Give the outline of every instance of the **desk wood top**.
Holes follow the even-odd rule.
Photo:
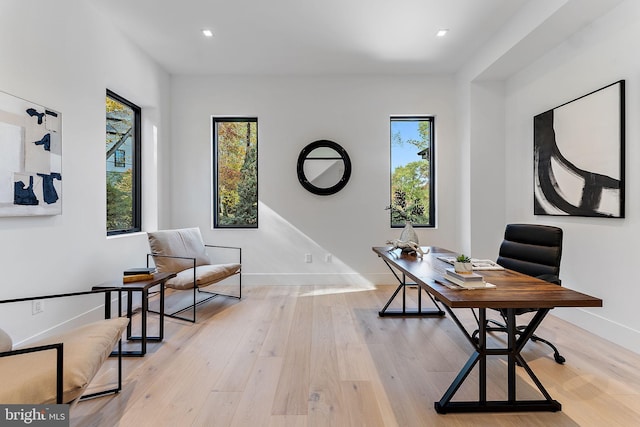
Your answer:
[[[585,294],[507,269],[503,270],[479,271],[474,271],[484,277],[486,282],[494,284],[496,288],[478,289],[452,289],[439,283],[445,282],[444,273],[451,265],[438,259],[439,256],[451,256],[452,252],[442,248],[434,247],[423,247],[430,250],[422,259],[415,256],[404,254],[398,249],[390,251],[391,247],[373,247],[372,250],[392,266],[404,273],[411,279],[443,303],[452,308],[542,308],[565,307],[602,307],[602,300]]]

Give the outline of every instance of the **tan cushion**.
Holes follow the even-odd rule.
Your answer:
[[[87,324],[68,332],[32,343],[27,347],[63,342],[63,373],[63,403],[70,403],[81,395],[111,352],[128,323],[128,318],[122,317]],[[4,404],[50,404],[56,402],[56,351],[52,350],[0,358],[0,376],[2,383],[0,390],[0,401]]]
[[[4,330],[0,329],[0,352],[10,351],[12,348],[12,340],[11,338]]]
[[[204,265],[196,267],[196,283],[198,287],[204,287],[218,282],[239,272],[241,266],[237,263],[230,263],[228,264]],[[193,289],[193,268],[191,268],[180,272],[173,278],[166,282],[166,286],[175,289]]]
[[[199,228],[184,228],[186,229],[164,230],[148,233],[148,240],[152,254],[196,258],[196,266],[210,264],[210,260],[206,252],[204,244]],[[189,268],[193,268],[193,259],[179,259],[163,257],[154,257],[154,261],[159,272],[178,272]]]

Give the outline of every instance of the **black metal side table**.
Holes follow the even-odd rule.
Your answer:
[[[165,286],[166,281],[176,276],[176,273],[154,273],[153,279],[136,282],[124,283],[121,281],[106,282],[92,287],[92,290],[106,290],[105,295],[105,319],[111,318],[111,291],[119,291],[121,296],[122,292],[127,292],[127,316],[130,320],[127,329],[127,339],[133,341],[140,341],[140,350],[132,350],[122,351],[122,356],[136,356],[143,357],[146,353],[148,341],[159,342],[163,340],[164,330],[164,308]],[[157,336],[147,336],[147,322],[149,289],[159,285],[160,289],[159,332]],[[142,296],[141,321],[141,332],[140,336],[132,336],[132,327],[131,323],[132,313],[132,299],[134,292],[140,292]],[[119,297],[118,310],[118,316],[122,314],[121,299]],[[119,353],[115,352],[111,355],[116,355]]]

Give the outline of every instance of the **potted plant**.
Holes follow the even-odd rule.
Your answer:
[[[461,254],[454,260],[454,268],[455,272],[463,274],[468,274],[472,273],[472,265],[471,260],[467,255]]]

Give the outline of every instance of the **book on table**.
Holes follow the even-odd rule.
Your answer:
[[[504,270],[504,268],[495,262],[491,260],[487,259],[480,259],[472,258],[471,261],[473,270]],[[440,260],[453,265],[457,257],[449,256],[438,256],[437,258]]]
[[[484,281],[483,276],[479,274],[471,272],[460,273],[455,271],[455,269],[451,268],[446,268],[446,275],[466,282],[469,281]]]
[[[150,280],[154,278],[155,267],[138,267],[134,268],[129,268],[123,272],[123,283],[129,283]]]
[[[156,271],[156,267],[136,267],[134,268],[130,268],[124,271],[122,275],[126,276],[144,274],[152,274]]]
[[[476,273],[458,273],[452,268],[446,269],[444,278],[449,281],[459,286],[466,288],[483,288],[487,287],[483,276]]]
[[[127,283],[138,282],[142,281],[151,280],[155,277],[153,273],[148,273],[150,274],[139,274],[127,275],[123,275],[123,283]]]

